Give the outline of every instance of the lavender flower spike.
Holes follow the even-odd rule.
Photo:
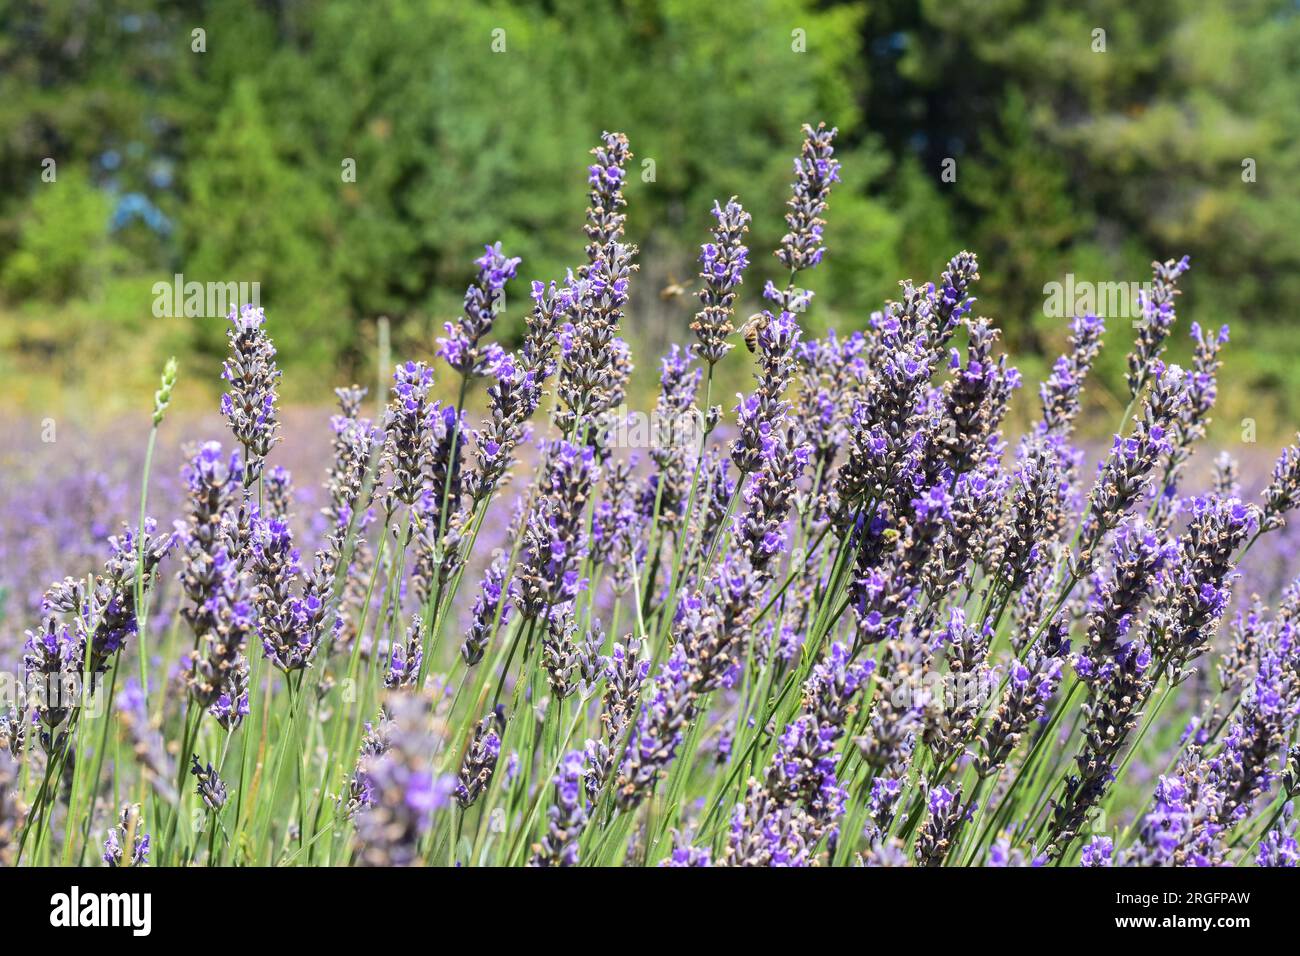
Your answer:
[[[1128,357],[1127,381],[1131,396],[1136,398],[1156,370],[1156,366],[1170,330],[1175,320],[1175,299],[1179,292],[1176,286],[1178,279],[1189,267],[1189,258],[1185,255],[1179,260],[1168,260],[1164,262],[1153,262],[1153,283],[1150,293],[1139,293],[1139,300],[1142,318],[1134,346]]]
[[[1271,482],[1264,492],[1264,503],[1262,530],[1267,531],[1278,529],[1285,525],[1285,515],[1300,503],[1300,435],[1297,435],[1297,444],[1285,447],[1281,452],[1273,470]]]
[[[822,234],[824,223],[820,216],[826,209],[831,185],[839,180],[839,162],[833,158],[833,142],[838,130],[826,128],[824,123],[819,123],[816,129],[807,124],[803,125],[804,141],[800,156],[794,161],[795,179],[792,198],[787,203],[790,210],[785,217],[788,228],[776,253],[777,258],[793,273],[813,267],[820,263],[824,253]]]
[[[483,375],[489,363],[488,356],[480,346],[480,341],[490,330],[496,316],[505,306],[505,283],[514,278],[521,258],[508,258],[501,252],[501,242],[485,247],[485,254],[474,261],[478,271],[475,282],[468,287],[465,294],[463,316],[458,323],[445,323],[447,335],[439,338],[437,354],[445,359],[453,369],[465,376]]]
[[[108,829],[103,847],[102,860],[111,868],[142,866],[147,865],[151,847],[151,838],[142,831],[144,826],[139,805],[127,805],[122,811],[120,825]]]
[[[559,771],[553,779],[555,798],[548,811],[548,825],[546,835],[534,847],[529,866],[538,867],[558,866],[563,867],[576,866],[578,862],[578,841],[590,818],[583,784],[585,757],[583,751],[571,751],[561,759]]]
[[[1084,381],[1100,349],[1101,337],[1105,330],[1103,318],[1089,314],[1072,320],[1069,350],[1057,359],[1049,376],[1040,387],[1040,395],[1043,407],[1042,429],[1057,435],[1068,436],[1073,429],[1074,421],[1081,409],[1080,397]]]
[[[389,495],[410,507],[425,491],[425,466],[431,439],[429,432],[429,392],[433,382],[433,372],[422,362],[408,361],[395,369],[392,396],[385,415],[384,428],[386,436],[384,458],[392,477]],[[395,506],[390,502],[387,509],[391,512]]]
[[[743,280],[743,274],[748,264],[748,250],[742,241],[751,217],[733,196],[723,208],[715,201],[712,213],[717,222],[713,230],[713,241],[702,246],[700,257],[702,265],[700,275],[705,287],[698,293],[702,306],[691,326],[699,341],[693,346],[694,352],[712,366],[734,347],[725,340],[734,330],[731,322],[737,290]]]
[[[455,785],[454,776],[436,774],[433,758],[439,734],[429,728],[431,713],[428,699],[413,693],[401,693],[390,697],[387,706],[391,719],[385,749],[361,761],[362,789],[368,796],[356,818],[356,835],[360,864],[366,866],[410,866],[419,864],[419,841],[431,828],[436,811],[448,805]]]
[[[938,786],[930,791],[927,802],[929,812],[916,841],[915,856],[919,865],[929,867],[941,866],[951,847],[951,838],[959,825],[969,814],[969,808],[963,806],[960,788],[954,793],[943,786]]]
[[[491,781],[500,755],[501,743],[499,732],[504,727],[503,708],[488,714],[476,725],[473,739],[466,753],[454,791],[455,799],[462,809],[470,807]]]
[[[233,309],[227,318],[232,327],[227,333],[231,356],[225,361],[222,376],[230,388],[221,398],[221,409],[237,441],[243,446],[245,463],[243,483],[247,489],[261,474],[266,456],[280,439],[276,405],[278,383],[281,375],[275,361],[276,350],[265,330],[264,309],[246,305],[237,311]]]
[[[626,217],[621,210],[627,205],[623,195],[623,187],[626,180],[626,166],[632,157],[627,136],[621,133],[602,132],[600,145],[591,150],[595,160],[588,168],[589,202],[587,213],[588,223],[583,227],[589,241],[586,250],[589,263],[593,264],[607,255],[608,247],[621,241]],[[578,270],[581,277],[585,278],[592,266],[585,266]]]

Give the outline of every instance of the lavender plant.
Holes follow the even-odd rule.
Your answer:
[[[304,485],[291,411],[280,407],[273,318],[250,306],[231,313],[220,410],[232,435],[185,446],[181,481],[150,499],[174,517],[166,533],[147,517],[111,536],[127,498],[90,509],[93,528],[61,531],[59,568],[22,557],[24,636],[0,629],[0,659],[23,669],[24,700],[0,708],[0,864],[604,866],[1297,865],[1293,804],[1300,787],[1300,579],[1293,583],[1287,520],[1300,500],[1300,451],[1284,448],[1258,499],[1232,457],[1198,470],[1229,333],[1193,329],[1190,369],[1164,363],[1186,258],[1159,262],[1127,363],[1128,404],[1090,479],[1075,431],[1105,329],[1096,315],[1075,317],[1023,436],[1005,431],[1020,378],[992,317],[975,312],[980,262],[959,251],[932,282],[907,282],[858,329],[815,337],[808,278],[833,248],[834,129],[805,126],[777,257],[784,281],[766,280],[755,317],[737,332],[751,215],[736,197],[714,203],[700,255],[700,308],[667,352],[644,456],[614,441],[632,367],[622,328],[633,311],[637,248],[627,240],[628,137],[605,132],[588,169],[583,263],[531,286],[520,344],[494,340],[523,263],[488,244],[432,362],[414,357],[395,366],[379,427],[363,415],[364,389],[343,387],[323,438],[324,482]],[[727,417],[711,402],[716,370],[752,362],[754,382]],[[171,365],[155,402],[144,489],[163,412],[176,416]],[[1243,581],[1251,554],[1267,560],[1273,576]],[[80,483],[59,492],[99,500]],[[22,504],[48,516],[34,491]]]

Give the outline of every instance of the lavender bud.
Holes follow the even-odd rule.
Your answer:
[[[490,782],[500,755],[501,742],[499,732],[504,729],[503,710],[499,709],[483,717],[476,725],[473,738],[466,752],[454,793],[457,802],[462,809],[466,809],[472,805]]]
[[[512,591],[505,581],[507,557],[503,554],[496,557],[488,567],[471,612],[471,623],[461,650],[462,656],[468,666],[472,667],[480,662],[495,629],[508,623],[513,606],[510,601]]]
[[[963,807],[960,787],[954,792],[942,786],[937,786],[930,791],[927,799],[928,815],[918,834],[914,854],[918,864],[927,867],[941,866],[951,848],[951,839],[961,822],[968,817],[972,808]]]
[[[412,688],[416,686],[422,659],[423,633],[423,620],[420,614],[413,615],[404,642],[394,643],[390,653],[388,668],[384,678],[385,688]]]
[[[429,452],[429,393],[433,380],[433,373],[425,363],[408,361],[396,368],[391,400],[386,411],[384,428],[386,435],[385,460],[393,478],[389,494],[410,507],[425,491],[425,466]]]
[[[155,393],[154,405],[152,421],[155,428],[160,425],[171,400],[177,377],[177,365],[175,357],[170,357],[164,367],[159,388]]]
[[[1265,834],[1260,844],[1256,859],[1257,865],[1263,867],[1300,867],[1300,850],[1295,837],[1296,824],[1293,818],[1293,804],[1287,803],[1277,824]]]
[[[1049,376],[1040,387],[1043,413],[1042,428],[1048,432],[1064,437],[1070,435],[1081,406],[1080,398],[1084,382],[1101,347],[1101,338],[1105,330],[1104,320],[1092,313],[1072,320],[1069,350],[1057,359]]]
[[[227,791],[226,786],[210,763],[205,765],[201,764],[197,754],[193,754],[190,772],[196,779],[196,792],[210,811],[216,812],[224,806],[227,798]]]

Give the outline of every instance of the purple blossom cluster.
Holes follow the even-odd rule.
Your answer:
[[[58,493],[85,497],[91,530],[53,534],[70,566],[55,573],[34,560],[19,585],[24,637],[0,630],[0,660],[21,669],[26,697],[0,709],[0,863],[96,856],[107,865],[325,862],[370,865],[954,866],[1297,865],[1293,802],[1300,789],[1300,598],[1287,522],[1300,499],[1300,451],[1284,448],[1258,497],[1231,457],[1198,471],[1229,333],[1192,326],[1189,368],[1165,363],[1185,259],[1158,262],[1127,363],[1128,405],[1092,474],[1076,435],[1105,328],[1095,315],[1074,318],[1019,437],[1006,433],[1027,399],[994,318],[975,312],[980,262],[959,251],[931,282],[909,282],[851,333],[816,335],[806,277],[826,257],[831,189],[841,178],[833,128],[805,126],[776,259],[789,278],[761,278],[763,304],[739,333],[733,321],[750,271],[749,214],[736,196],[702,210],[698,310],[659,365],[659,391],[643,456],[618,441],[633,363],[621,329],[633,308],[638,249],[627,241],[628,137],[605,132],[588,167],[584,263],[532,286],[519,338],[500,321],[523,263],[488,244],[436,354],[446,364],[403,360],[368,418],[365,389],[344,387],[321,443],[325,481],[299,485],[270,323],[257,307],[231,313],[220,412],[230,436],[178,448],[181,481],[150,502],[175,518],[165,532],[144,513],[112,535],[130,500],[100,503],[103,481],[68,485]],[[710,402],[719,364],[751,361],[754,381],[727,419]],[[174,367],[155,400],[154,429],[170,410]],[[6,561],[34,554],[0,538]],[[146,802],[117,815],[119,791]]]

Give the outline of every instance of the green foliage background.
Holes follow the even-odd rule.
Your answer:
[[[166,354],[180,354],[188,388],[210,389],[223,331],[219,319],[154,318],[152,285],[179,272],[191,281],[259,281],[294,400],[326,401],[330,384],[372,377],[376,317],[392,317],[397,354],[428,354],[443,322],[453,317],[481,244],[497,240],[525,261],[503,335],[515,334],[528,278],[555,279],[581,258],[585,155],[603,128],[627,131],[640,164],[629,189],[629,232],[644,253],[628,330],[648,381],[654,352],[686,336],[693,298],[661,299],[661,287],[692,278],[712,199],[738,195],[755,216],[747,306],[755,304],[777,240],[800,123],[822,119],[840,128],[844,182],[831,199],[826,266],[813,275],[815,325],[859,328],[904,277],[932,278],[959,247],[981,254],[980,312],[996,319],[1031,382],[1064,342],[1065,321],[1044,315],[1044,284],[1058,280],[1143,281],[1151,258],[1192,254],[1183,314],[1204,324],[1232,323],[1218,426],[1234,429],[1250,414],[1265,435],[1300,420],[1300,338],[1294,333],[1300,272],[1300,8],[1289,0],[883,0],[855,3],[796,0],[565,0],[470,3],[430,0],[226,2],[0,0],[0,368],[10,401],[26,407],[139,405]],[[1113,319],[1105,376],[1117,394],[1129,323]],[[56,160],[57,181],[41,180],[44,159]],[[939,177],[945,159],[956,159],[956,182]],[[343,182],[343,160],[355,160],[356,182]],[[1255,160],[1256,182],[1243,182],[1244,159]],[[203,29],[206,52],[193,52],[193,30]],[[1094,51],[1094,29],[1105,29],[1105,52]]]

